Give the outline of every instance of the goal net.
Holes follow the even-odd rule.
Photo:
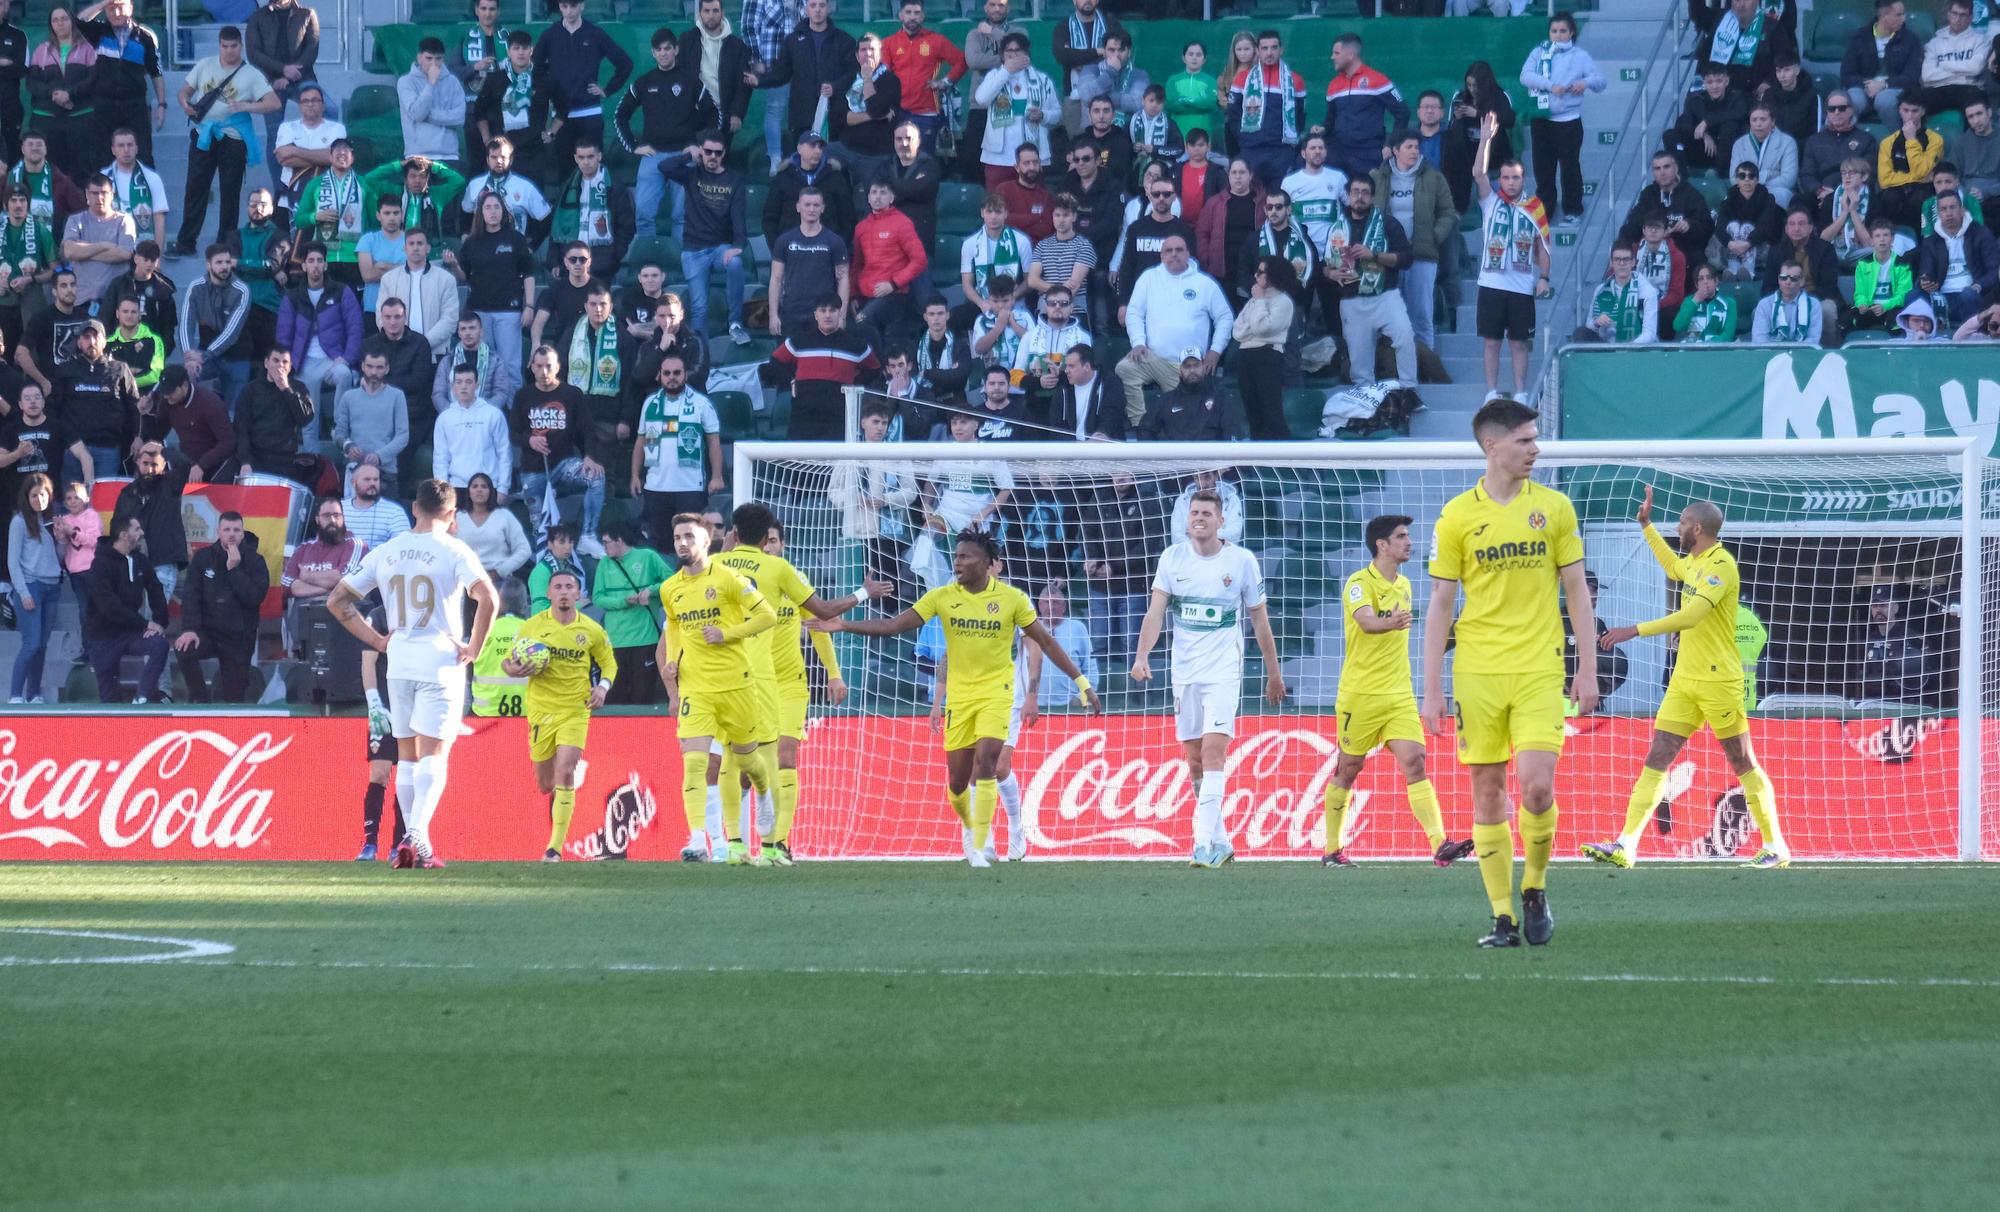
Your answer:
[[[1379,514],[1414,518],[1412,667],[1420,679],[1430,536],[1443,505],[1478,480],[1484,465],[1470,443],[1153,445],[962,441],[736,445],[738,499],[771,503],[786,527],[786,554],[831,598],[874,576],[897,588],[861,611],[892,615],[950,576],[951,535],[977,518],[1003,546],[1002,577],[1029,592],[1049,629],[1101,689],[1107,712],[1089,716],[1052,666],[1041,681],[1041,720],[1020,732],[1011,767],[1024,795],[1020,830],[1034,859],[1183,858],[1191,848],[1194,794],[1178,756],[1163,638],[1149,685],[1128,676],[1157,558],[1184,534],[1188,500],[1197,487],[1216,486],[1225,501],[1224,535],[1259,558],[1288,699],[1276,708],[1263,701],[1264,663],[1250,641],[1228,774],[1225,824],[1240,857],[1305,859],[1323,852],[1323,793],[1337,759],[1335,700],[1344,657],[1341,585],[1367,561],[1362,529]],[[1900,860],[2000,858],[2000,812],[1979,813],[2000,785],[2000,748],[1989,709],[2000,681],[1992,575],[2000,552],[2000,465],[1982,463],[1958,441],[1545,443],[1535,474],[1575,502],[1601,628],[1668,615],[1679,601],[1632,519],[1644,486],[1654,488],[1654,522],[1671,541],[1678,512],[1694,500],[1718,503],[1743,580],[1737,634],[1756,754],[1775,785],[1786,839],[1797,857]],[[929,722],[942,639],[935,625],[894,639],[835,636],[848,698],[834,706],[817,661],[793,847],[814,858],[958,858],[962,840],[944,795],[941,739]],[[1637,638],[1598,660],[1601,707],[1569,718],[1557,782],[1560,856],[1618,833],[1675,657],[1671,638]],[[1704,730],[1674,760],[1642,850],[1648,860],[1722,858],[1753,853],[1759,840],[1720,745]],[[1372,755],[1352,798],[1344,842],[1357,858],[1424,858],[1430,853],[1390,754]],[[1472,799],[1447,725],[1429,739],[1429,768],[1451,837],[1469,836]],[[1011,826],[995,817],[1003,848]]]

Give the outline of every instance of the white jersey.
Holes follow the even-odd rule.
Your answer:
[[[476,554],[457,536],[412,530],[397,535],[364,556],[359,570],[343,579],[360,596],[380,590],[390,631],[388,678],[438,683],[446,671],[457,668],[465,588],[487,576]]]
[[[1347,179],[1344,173],[1330,166],[1324,166],[1317,174],[1309,173],[1302,167],[1283,178],[1282,187],[1291,199],[1293,220],[1300,225],[1316,249],[1324,256],[1333,224],[1346,198]]]
[[[1161,558],[1152,588],[1168,595],[1168,617],[1172,625],[1171,680],[1174,686],[1194,684],[1236,684],[1241,682],[1245,647],[1243,628],[1245,611],[1265,604],[1263,577],[1255,557],[1244,548],[1226,543],[1213,555],[1201,556],[1188,541],[1170,546]]]

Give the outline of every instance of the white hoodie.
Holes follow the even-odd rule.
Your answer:
[[[462,488],[473,474],[483,471],[491,477],[498,491],[505,494],[511,482],[512,456],[506,417],[500,410],[482,398],[476,398],[468,408],[455,401],[437,417],[433,437],[433,475]]]
[[[1975,24],[1955,35],[1947,28],[1940,28],[1925,46],[1921,79],[1925,87],[1945,87],[1976,84],[1992,39]]]

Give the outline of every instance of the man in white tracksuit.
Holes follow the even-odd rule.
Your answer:
[[[1187,241],[1180,235],[1168,235],[1161,245],[1161,262],[1139,275],[1127,307],[1127,325],[1132,350],[1116,365],[1116,374],[1126,390],[1128,422],[1135,427],[1144,414],[1146,386],[1168,391],[1179,385],[1182,353],[1192,350],[1202,358],[1206,372],[1213,373],[1231,337],[1234,317],[1220,286],[1210,276],[1191,266]]]

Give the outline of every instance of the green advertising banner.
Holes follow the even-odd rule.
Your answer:
[[[1573,348],[1559,354],[1558,377],[1562,437],[1569,440],[1969,437],[2000,458],[2000,346],[1986,343],[1915,347],[1883,343],[1839,350],[1742,346],[1673,346],[1620,350]],[[1940,466],[1938,472],[1877,484],[1831,477],[1823,483],[1790,480],[1783,492],[1775,485],[1749,486],[1738,506],[1764,521],[1879,521],[1940,519],[1958,513],[1957,478]],[[1602,488],[1577,500],[1616,497]],[[1988,500],[1985,512],[1994,513],[2000,501]],[[1587,468],[1570,474],[1592,480]],[[1632,472],[1605,470],[1612,477]]]

